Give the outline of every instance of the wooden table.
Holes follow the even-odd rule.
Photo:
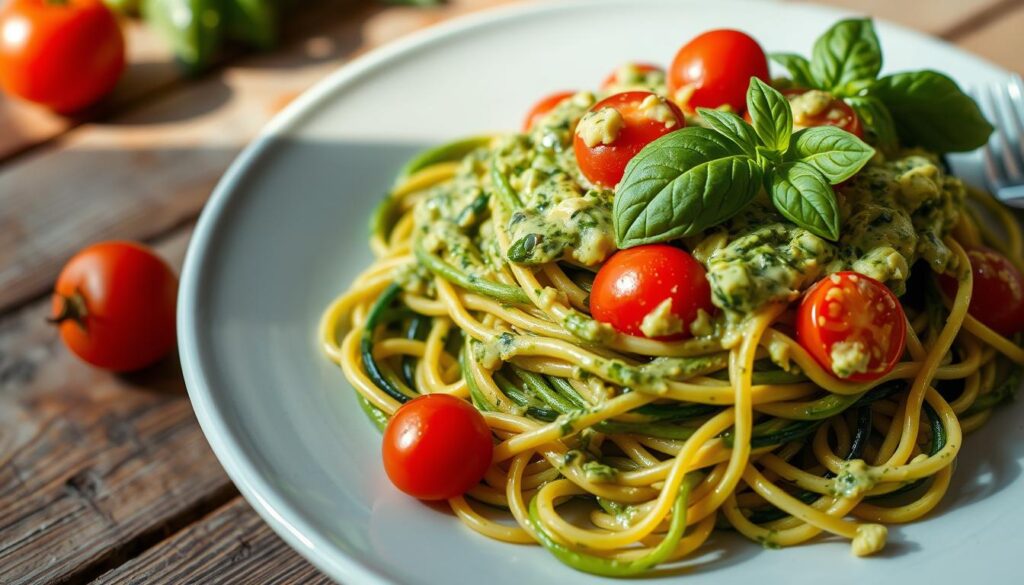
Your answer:
[[[289,22],[282,47],[270,54],[235,56],[200,78],[184,79],[160,40],[136,22],[127,25],[131,66],[111,101],[80,119],[66,119],[0,96],[0,584],[86,583],[324,582],[328,581],[273,534],[240,496],[212,454],[196,422],[174,358],[138,375],[117,376],[87,367],[70,355],[44,320],[49,308],[48,292],[63,262],[82,245],[107,238],[135,239],[150,243],[179,267],[197,214],[221,173],[256,131],[290,99],[357,54],[452,16],[503,2],[499,0],[452,0],[443,8],[421,9],[350,0],[324,0]],[[1018,72],[1024,72],[1024,0],[931,0],[924,12],[920,0],[828,0],[832,4],[863,11],[942,37]]]

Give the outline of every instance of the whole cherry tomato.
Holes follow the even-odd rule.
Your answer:
[[[620,180],[627,164],[643,147],[661,136],[684,127],[686,118],[675,104],[653,93],[645,91],[629,91],[610,96],[592,106],[577,125],[574,138],[574,149],[581,172],[591,182],[602,187],[613,188]]]
[[[433,394],[418,397],[401,406],[386,425],[383,438],[383,459],[385,470],[394,485],[407,494],[423,500],[444,500],[463,494],[482,479],[492,460],[493,445],[490,430],[480,412],[464,400],[446,394]]]
[[[53,298],[51,320],[58,323],[61,336],[66,345],[83,360],[95,366],[116,371],[136,370],[151,364],[166,354],[174,347],[176,338],[175,319],[177,279],[170,267],[149,248],[132,242],[105,242],[90,246],[79,252],[65,265],[56,282]]]
[[[873,381],[887,374],[901,358],[905,350],[906,319],[902,306],[893,293],[881,282],[859,273],[848,271],[835,273],[824,278],[808,290],[797,310],[796,325],[797,340],[820,365],[840,378],[856,381]]]
[[[665,333],[651,337],[667,340],[686,338],[691,335],[690,329],[701,309],[710,315],[713,311],[710,286],[703,266],[684,250],[666,244],[652,244],[639,246],[617,252],[601,267],[594,280],[590,295],[590,311],[595,320],[609,324],[618,331],[631,335],[646,336],[644,329],[651,333]],[[645,318],[654,317],[654,321],[645,326]]]
[[[543,98],[531,107],[524,121],[523,128],[523,132],[529,132],[538,121],[548,114],[559,104],[575,94],[575,92],[569,91],[561,91],[549,95]]]
[[[42,104],[60,113],[72,113],[92,104],[112,90],[124,69],[125,58],[124,39],[116,18],[102,0],[9,0],[5,5],[0,5],[0,86],[9,93],[30,101]]]
[[[1002,254],[985,247],[976,247],[967,250],[973,276],[973,287],[968,312],[982,323],[1004,336],[1024,330],[1024,278],[1019,270]],[[952,299],[956,294],[958,289],[957,279],[948,275],[941,275],[939,281],[944,293]]]
[[[691,110],[701,107],[714,108],[727,105],[736,113],[744,112],[746,105],[746,94],[752,77],[757,77],[766,82],[770,81],[766,55],[756,40],[743,32],[727,29],[719,29],[706,32],[694,38],[679,50],[668,70],[667,85],[670,97]]]

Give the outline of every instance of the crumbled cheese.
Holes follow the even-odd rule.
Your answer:
[[[863,524],[857,527],[855,538],[852,541],[852,551],[855,556],[867,556],[877,552],[883,549],[886,543],[887,535],[887,529],[884,525],[878,524]]]
[[[671,97],[676,104],[685,109],[688,109],[689,102],[697,88],[697,86],[693,84],[686,84],[678,89]]]
[[[580,120],[575,131],[587,147],[592,148],[598,145],[609,145],[615,141],[625,124],[624,117],[613,107],[603,107],[598,110],[587,112]]]
[[[839,378],[848,378],[852,375],[859,373],[867,372],[870,359],[870,355],[861,341],[841,341],[833,344],[831,351],[832,370]]]
[[[794,122],[795,126],[808,126],[811,118],[821,116],[832,103],[833,98],[829,93],[819,90],[811,90],[790,99],[790,104],[792,109]]]
[[[672,299],[668,298],[663,301],[643,318],[640,327],[641,332],[646,336],[650,338],[662,337],[676,334],[685,331],[685,323],[674,314],[672,312]]]
[[[665,128],[670,129],[676,126],[679,122],[675,113],[668,104],[665,99],[655,94],[651,94],[642,101],[639,106],[639,111],[648,119],[656,121],[664,124]]]
[[[878,472],[869,466],[862,459],[855,459],[843,463],[841,471],[834,481],[834,488],[837,496],[850,498],[857,497],[874,488],[878,480]]]
[[[690,325],[690,332],[695,337],[711,336],[714,332],[711,316],[707,312],[702,309],[698,309],[697,316]]]

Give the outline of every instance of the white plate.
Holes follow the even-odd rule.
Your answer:
[[[557,89],[595,87],[607,72],[629,58],[666,63],[685,40],[709,28],[730,27],[750,31],[769,50],[808,53],[813,40],[842,13],[817,7],[756,2],[617,1],[544,4],[477,15],[387,46],[346,66],[295,102],[239,157],[217,188],[195,231],[183,273],[179,310],[180,350],[188,387],[200,423],[220,461],[249,502],[284,539],[325,572],[342,582],[459,583],[584,583],[603,581],[568,569],[540,548],[489,541],[465,528],[453,516],[398,494],[381,472],[379,436],[362,414],[342,373],[320,355],[313,332],[321,310],[369,261],[366,219],[401,163],[422,146],[481,131],[517,128],[526,110],[540,95]],[[743,583],[902,582],[908,578],[972,581],[985,574],[991,582],[1007,583],[1022,548],[1024,481],[1019,480],[1024,444],[1019,406],[998,413],[991,424],[969,438],[948,497],[927,521],[891,529],[891,542],[882,555],[866,560],[851,557],[848,542],[829,539],[782,551],[768,551],[734,537],[716,535],[686,579],[690,583]],[[937,40],[885,23],[878,23],[888,70],[937,68],[969,84],[997,78],[1003,71]]]

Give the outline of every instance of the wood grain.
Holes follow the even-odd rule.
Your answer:
[[[993,10],[998,10],[1007,0],[911,0],[819,0],[811,1],[803,0],[804,3],[828,5],[848,10],[858,14],[867,15],[901,24],[910,28],[938,36],[946,36],[960,27],[964,23],[978,18]]]
[[[99,577],[92,585],[174,585],[186,583],[301,583],[305,585],[327,584],[331,582],[282,541],[241,498],[237,498],[136,558]]]
[[[1024,75],[1024,1],[1012,11],[1003,15],[997,20],[982,28],[973,30],[958,41],[958,45],[967,50],[987,58],[1004,67],[1019,74]]]
[[[89,367],[72,356],[57,339],[56,332],[44,319],[49,310],[49,301],[40,301],[0,320],[0,583],[7,585],[73,581],[115,566],[232,498],[237,494],[204,440],[186,396],[175,355],[145,372],[120,377]],[[158,248],[173,264],[179,264],[191,231],[183,230]]]

